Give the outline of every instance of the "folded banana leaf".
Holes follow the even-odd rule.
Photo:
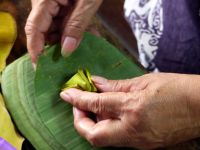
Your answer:
[[[75,88],[80,89],[86,91],[93,92],[97,92],[97,90],[93,82],[92,81],[91,76],[88,70],[86,69],[82,69],[78,70],[78,73],[77,73],[67,81],[64,85],[63,89],[62,89],[63,91],[66,90],[70,88]]]
[[[67,58],[60,57],[60,45],[56,45],[46,48],[45,52],[39,58],[36,72],[33,71],[30,58],[28,55],[22,57],[7,67],[3,73],[2,80],[2,88],[6,103],[7,106],[17,126],[22,133],[31,143],[37,150],[86,150],[99,149],[92,146],[84,139],[78,135],[73,126],[73,121],[72,106],[69,104],[64,102],[60,99],[59,94],[64,84],[68,80],[81,68],[86,68],[94,75],[99,75],[111,79],[123,79],[138,76],[144,74],[144,70],[139,67],[134,63],[132,61],[104,39],[96,37],[87,33],[79,47],[72,55]],[[111,148],[103,148],[106,149],[113,149]]]

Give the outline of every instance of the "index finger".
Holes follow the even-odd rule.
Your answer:
[[[61,97],[66,101],[70,103],[74,106],[82,110],[88,111],[92,112],[96,114],[106,114],[110,115],[114,117],[118,117],[121,112],[122,106],[123,108],[123,103],[124,99],[128,98],[126,93],[118,92],[97,93],[88,92],[75,89],[68,89],[60,94]]]

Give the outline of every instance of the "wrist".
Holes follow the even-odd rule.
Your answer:
[[[172,109],[173,107],[177,110],[173,113],[173,125],[171,129],[171,133],[169,137],[166,140],[166,144],[168,145],[167,143],[173,144],[192,139],[199,137],[200,137],[200,85],[200,76],[190,75],[183,75],[179,74],[175,80],[175,84],[172,85],[175,87],[169,87],[173,89],[172,91],[171,89],[171,95],[175,98],[173,104]]]
[[[181,82],[183,89],[181,95],[183,93],[186,104],[187,110],[187,114],[186,118],[187,118],[189,125],[190,123],[191,128],[196,128],[196,135],[197,133],[199,137],[200,135],[200,76],[198,75],[183,75],[182,81]]]

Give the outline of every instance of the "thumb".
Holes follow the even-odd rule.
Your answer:
[[[69,89],[65,91],[60,93],[61,98],[71,104],[75,107],[80,109],[84,111],[87,111],[92,112],[99,115],[100,114],[106,114],[114,117],[118,117],[120,113],[124,103],[123,103],[129,96],[128,94],[120,92],[118,93],[111,92],[103,93],[95,93],[83,91],[76,89]]]
[[[78,46],[81,40],[82,36],[83,33],[88,25],[90,20],[97,10],[100,5],[102,1],[103,0],[78,0],[75,5],[75,7],[72,13],[66,22],[64,29],[64,32],[62,36],[62,55],[66,57],[67,56],[71,54]]]

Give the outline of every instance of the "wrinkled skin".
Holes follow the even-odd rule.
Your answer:
[[[162,147],[198,137],[200,133],[199,127],[200,123],[200,83],[200,76],[189,75],[157,73],[159,74],[149,74],[136,78],[125,80],[109,80],[99,77],[93,77],[93,81],[101,93],[92,93],[75,89],[70,89],[65,91],[60,94],[63,99],[73,105],[74,121],[74,125],[79,134],[88,140],[91,144],[99,147],[110,146],[123,147],[121,146],[130,147],[135,147],[141,149],[150,149],[160,147]],[[92,120],[87,113],[92,112],[96,115],[97,121]]]
[[[26,24],[25,29],[27,40],[27,47],[30,55],[34,64],[36,63],[38,56],[42,51],[46,42],[51,43],[61,41],[62,48],[62,52],[63,56],[67,56],[73,52],[77,47],[81,41],[82,35],[88,25],[90,20],[95,13],[102,2],[102,0],[32,0],[32,9],[27,20]]]

